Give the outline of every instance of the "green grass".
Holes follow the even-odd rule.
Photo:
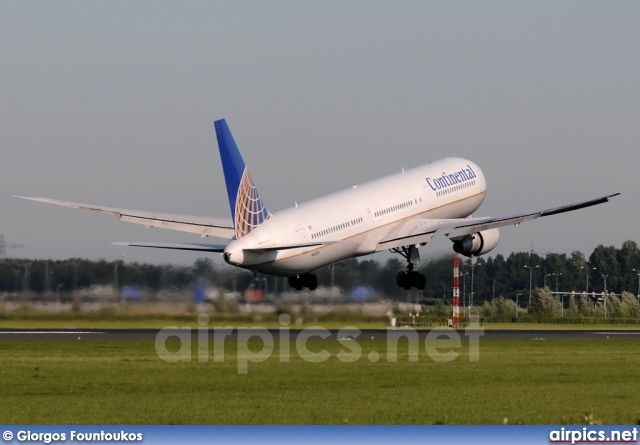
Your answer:
[[[190,327],[198,327],[197,318],[199,314],[194,306],[176,304],[168,312],[157,312],[153,305],[134,305],[106,306],[94,312],[72,311],[50,312],[29,304],[25,304],[16,310],[8,311],[0,304],[0,329],[64,329],[68,328],[89,329],[124,329],[143,328],[158,329],[169,326]],[[381,315],[366,315],[358,311],[350,311],[337,309],[329,313],[293,314],[291,327],[302,328],[319,325],[329,329],[339,329],[345,326],[355,326],[361,329],[386,329],[389,325],[388,317]],[[558,323],[541,323],[533,322],[511,323],[483,323],[484,329],[541,329],[581,329],[602,330],[607,329],[640,330],[637,320],[615,320],[616,324],[594,323],[599,320],[581,320],[585,323],[571,324],[569,319],[558,319]],[[244,327],[260,326],[270,328],[280,327],[278,313],[224,313],[210,312],[208,326],[212,328],[225,326]],[[445,322],[445,318],[428,320],[423,317],[416,320],[419,324],[429,320],[434,328]],[[399,323],[407,322],[410,318],[406,315],[398,318]],[[291,310],[286,305],[281,310]]]
[[[195,329],[201,326],[197,323],[197,314],[189,319],[164,319],[160,318],[140,320],[126,319],[116,320],[73,320],[67,321],[45,320],[0,320],[0,329],[120,329],[160,329],[170,326],[185,327]],[[349,321],[345,322],[331,321],[333,322],[309,322],[298,325],[292,323],[288,326],[293,329],[319,325],[327,329],[338,329],[348,326],[355,326],[361,329],[384,329],[388,328],[388,323],[374,322]],[[277,328],[282,326],[276,321],[219,321],[213,320],[207,324],[207,328],[213,328],[231,326],[235,328],[247,328],[254,327]]]
[[[343,363],[336,358],[338,351],[350,349],[336,341],[311,340],[308,344],[312,351],[328,350],[332,357],[323,363],[308,363],[297,354],[292,344],[291,362],[280,363],[277,352],[263,363],[249,363],[246,376],[237,373],[238,341],[225,341],[225,363],[214,363],[212,352],[207,363],[198,362],[196,342],[192,344],[192,361],[168,363],[158,359],[153,341],[0,341],[0,424],[277,424],[425,424],[438,423],[483,424],[516,423],[539,424],[584,423],[586,413],[597,421],[614,424],[636,424],[640,419],[640,405],[636,402],[640,388],[640,359],[637,340],[613,339],[588,340],[508,341],[480,341],[480,362],[468,361],[468,345],[463,342],[458,359],[448,363],[436,362],[427,357],[423,341],[418,362],[407,361],[407,343],[400,343],[398,363],[386,362],[386,342],[382,340],[360,341],[363,356],[354,363]],[[374,351],[380,354],[380,360],[372,364],[366,357]],[[253,350],[262,346],[261,341],[250,341]],[[169,348],[178,349],[175,341]]]
[[[614,323],[610,324],[604,323],[565,324],[547,323],[538,323],[533,322],[529,323],[483,323],[482,328],[489,330],[532,330],[536,329],[541,330],[640,330],[640,324],[624,324]]]
[[[147,319],[129,318],[125,315],[118,319],[89,319],[80,317],[68,320],[44,319],[10,319],[0,320],[0,329],[67,329],[71,328],[80,329],[159,329],[170,326],[198,328],[197,313],[191,316],[182,316],[177,319],[169,317],[165,318],[160,317]],[[489,330],[609,330],[640,330],[640,324],[564,324],[542,323],[483,323],[482,328]],[[343,321],[314,322],[310,320],[299,325],[293,323],[288,327],[295,328],[305,328],[311,326],[321,326],[328,329],[339,329],[346,326],[354,326],[360,329],[385,329],[389,327],[388,323],[376,321],[347,320]],[[209,328],[232,326],[238,328],[258,327],[277,328],[281,325],[275,320],[263,320],[249,321],[235,320],[221,321],[212,319],[208,325]],[[438,327],[438,323],[433,323],[433,327]]]

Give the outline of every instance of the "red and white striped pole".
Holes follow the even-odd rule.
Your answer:
[[[459,299],[460,294],[459,289],[459,259],[456,255],[454,258],[453,283],[453,327],[458,328],[460,324]]]

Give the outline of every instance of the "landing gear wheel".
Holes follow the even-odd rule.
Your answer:
[[[288,285],[298,291],[302,290],[303,286],[302,280],[301,277],[295,276],[293,276],[288,278]]]
[[[426,286],[426,279],[424,275],[419,273],[415,271],[411,272],[410,277],[411,285],[419,290],[424,290]]]
[[[316,289],[318,284],[317,276],[312,274],[307,274],[300,276],[293,276],[288,278],[288,285],[298,291],[300,291],[305,287],[312,291]]]
[[[396,283],[398,287],[403,287],[404,279],[404,278],[406,275],[407,274],[403,271],[398,271],[396,275]]]
[[[310,290],[312,291],[316,289],[318,283],[317,276],[312,274],[311,274],[304,276],[305,280],[305,286]]]
[[[400,287],[409,290],[414,287],[420,290],[424,290],[426,286],[426,279],[424,275],[419,273],[415,271],[412,271],[409,273],[403,271],[399,271],[396,275],[396,284]]]
[[[416,271],[412,271],[409,276],[412,287],[417,287],[420,274],[417,272]]]
[[[424,275],[414,271],[414,266],[412,259],[419,261],[419,255],[416,246],[409,246],[407,247],[391,249],[391,251],[399,254],[407,260],[407,266],[405,271],[399,271],[396,275],[396,284],[400,287],[406,290],[409,290],[414,287],[420,290],[424,290],[426,287],[426,279]]]
[[[418,290],[422,291],[423,290],[426,288],[426,278],[423,274],[419,274],[418,282],[416,286]]]
[[[412,285],[410,281],[409,276],[405,274],[404,278],[404,283],[402,287],[403,289],[408,291],[409,290],[412,288]]]

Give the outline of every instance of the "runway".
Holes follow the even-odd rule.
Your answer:
[[[312,339],[341,340],[400,339],[404,338],[415,339],[436,338],[438,333],[445,339],[447,333],[452,335],[457,332],[463,340],[471,336],[485,340],[518,340],[537,341],[567,339],[584,339],[611,338],[640,339],[640,330],[470,330],[461,329],[456,331],[451,329],[415,330],[409,328],[391,329],[374,329],[356,330],[352,329],[328,330],[314,328],[300,329],[257,329],[253,328],[227,329],[218,328],[202,329],[162,329],[4,329],[0,329],[0,340],[75,340],[79,338],[83,340],[155,340],[162,330],[162,337],[190,335],[195,339],[202,335],[206,335],[211,339],[220,339],[224,338],[233,340],[254,338],[285,339],[296,340],[300,335]]]

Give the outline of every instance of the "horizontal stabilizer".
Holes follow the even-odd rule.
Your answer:
[[[171,243],[149,242],[115,242],[111,245],[126,246],[141,247],[158,248],[178,250],[213,252],[224,252],[226,245],[220,245],[197,243]]]

